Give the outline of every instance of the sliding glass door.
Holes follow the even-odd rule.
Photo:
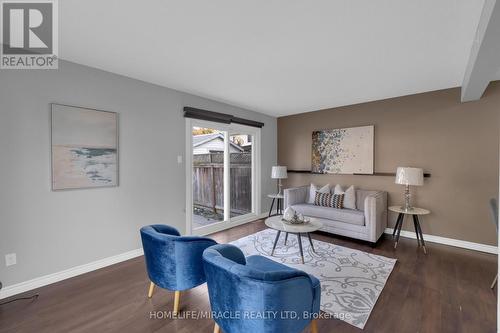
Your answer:
[[[230,179],[229,183],[230,187],[230,213],[232,218],[252,213],[253,211],[252,189],[253,179],[252,147],[253,135],[249,134],[241,134],[232,134],[229,136],[230,144],[238,148],[238,150],[230,153],[229,163],[230,165]]]
[[[193,214],[192,223],[194,229],[200,228],[206,226],[225,220],[224,209],[224,164],[225,132],[213,128],[199,127],[192,127],[192,140],[193,144],[192,155],[192,210]]]
[[[260,136],[260,129],[239,125],[229,125],[189,119],[186,128],[188,132],[188,160],[189,166],[187,170],[188,180],[187,211],[188,229],[194,234],[206,234],[227,228],[256,216],[258,205],[257,188],[259,173],[257,169],[256,159],[259,148],[257,144]]]

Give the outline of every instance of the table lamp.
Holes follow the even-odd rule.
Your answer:
[[[423,186],[423,169],[419,168],[407,167],[398,167],[397,170],[395,183],[398,184],[405,185],[405,205],[401,208],[407,211],[413,209],[410,203],[410,185],[415,186]]]
[[[272,173],[271,178],[274,179],[278,179],[278,194],[282,195],[282,188],[281,179],[286,179],[287,177],[287,167],[285,166],[273,166],[272,169]]]

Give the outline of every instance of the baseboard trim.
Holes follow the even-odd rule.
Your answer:
[[[257,216],[259,220],[260,219],[264,219],[269,217],[269,212],[266,212],[262,213]],[[277,211],[273,211],[272,214],[277,214]]]
[[[102,268],[131,259],[143,255],[143,249],[139,248],[128,252],[105,258],[86,264],[67,269],[62,271],[32,279],[27,281],[5,287],[0,290],[0,299],[2,299],[45,286]],[[472,250],[493,254],[498,254],[498,248],[495,246],[454,239],[426,234],[424,234],[424,241],[457,247]],[[400,236],[407,238],[417,239],[414,232],[402,230]],[[267,217],[269,213],[263,213],[256,216],[255,220]],[[392,234],[393,228],[385,228],[385,234]],[[242,221],[241,224],[251,222],[249,221]]]
[[[498,254],[498,247],[484,244],[449,238],[438,236],[431,235],[427,234],[423,234],[424,237],[424,241],[457,247],[472,250],[493,254]],[[416,239],[416,233],[409,231],[401,230],[400,236],[408,238]],[[394,228],[386,228],[385,231],[386,234],[392,234]]]
[[[6,298],[51,284],[102,268],[134,258],[143,255],[143,248],[134,250],[110,257],[105,258],[86,264],[74,267],[58,272],[36,278],[9,286],[5,286],[0,291],[0,299]],[[268,217],[268,213],[261,213],[251,218],[239,221],[230,227],[233,227]]]
[[[0,299],[2,299],[35,289],[51,284],[70,278],[102,268],[118,263],[143,255],[143,249],[141,248],[130,251],[82,265],[74,267],[58,272],[36,278],[16,284],[4,287],[0,292]]]

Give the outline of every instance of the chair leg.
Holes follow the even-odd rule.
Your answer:
[[[311,333],[318,333],[317,322],[316,318],[315,320],[314,318],[311,322]]]
[[[498,278],[498,274],[497,274],[494,279],[494,280],[491,285],[491,289],[495,289],[494,288],[497,282]]]
[[[217,323],[215,323],[213,333],[220,333],[220,328]]]
[[[175,291],[174,300],[174,307],[173,311],[174,315],[177,315],[179,311],[180,295],[180,291]]]
[[[150,282],[150,284],[148,294],[148,298],[151,298],[153,294],[154,289],[154,285],[155,286],[153,282]]]

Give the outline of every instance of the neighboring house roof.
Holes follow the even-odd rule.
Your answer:
[[[252,147],[252,142],[247,142],[249,143],[243,144],[240,146],[244,149],[242,150],[249,152],[247,151],[251,151]]]
[[[199,146],[201,144],[212,140],[218,137],[222,139],[223,139],[223,135],[220,133],[212,133],[210,134],[205,134],[197,135],[193,136],[193,147]]]
[[[225,136],[221,133],[213,133],[211,134],[207,134],[197,135],[193,136],[193,147],[197,147],[201,145],[211,141],[215,139],[219,139],[223,141]],[[244,149],[240,146],[232,142],[229,143],[235,148],[240,151],[244,151]]]

